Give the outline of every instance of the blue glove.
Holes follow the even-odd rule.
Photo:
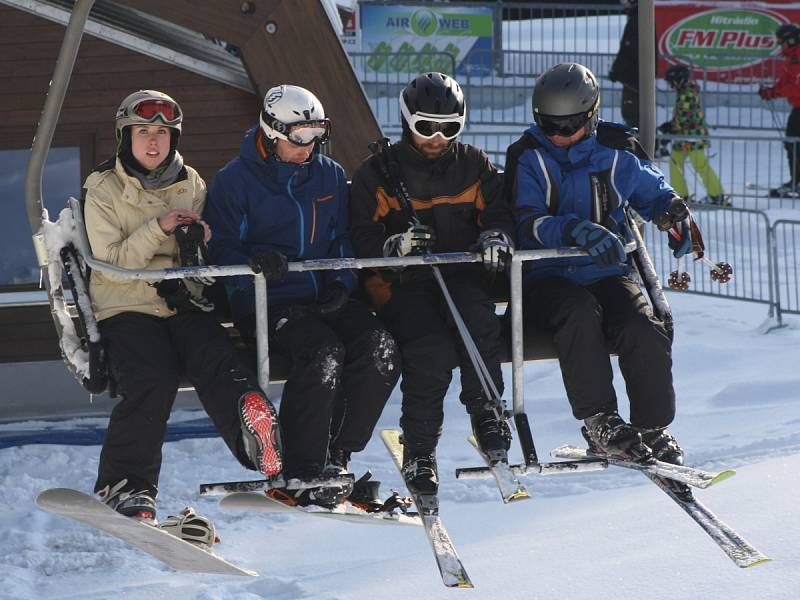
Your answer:
[[[596,265],[605,267],[624,263],[626,258],[624,246],[616,235],[604,227],[588,220],[583,220],[576,222],[572,220],[567,225],[569,236],[574,242],[576,246],[587,252]]]
[[[691,234],[688,219],[683,219],[674,225],[674,228],[667,232],[669,248],[673,251],[674,258],[680,258],[691,252],[692,246]],[[680,235],[680,239],[676,239],[674,234],[676,230]]]

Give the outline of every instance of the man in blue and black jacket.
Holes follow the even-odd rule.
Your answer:
[[[683,452],[666,428],[675,416],[675,399],[671,370],[671,338],[661,321],[655,317],[639,286],[629,277],[630,267],[621,238],[627,205],[642,217],[674,232],[667,238],[676,258],[691,250],[687,207],[652,165],[630,131],[619,125],[598,121],[599,87],[592,71],[576,63],[559,64],[539,76],[533,91],[534,123],[508,151],[506,182],[517,209],[517,234],[520,247],[531,249],[577,246],[589,254],[585,257],[538,261],[525,272],[525,314],[530,323],[553,333],[567,394],[575,417],[584,420],[583,434],[594,451],[636,459],[654,454],[660,460],[681,463]],[[619,365],[626,382],[630,405],[630,425],[619,416],[607,346],[607,340],[619,355]]]
[[[400,373],[399,355],[394,341],[366,305],[349,297],[357,282],[351,270],[287,272],[287,261],[354,256],[348,233],[348,192],[344,168],[316,150],[329,136],[330,124],[318,99],[306,89],[285,84],[268,90],[259,126],[246,132],[239,155],[217,174],[210,189],[204,216],[215,232],[208,248],[213,261],[222,265],[251,264],[256,272],[262,271],[268,280],[270,352],[285,356],[291,366],[280,404],[280,420],[284,436],[284,478],[306,480],[344,473],[351,453],[364,449]],[[253,332],[255,320],[253,277],[245,276],[224,279],[235,324],[246,335]],[[332,506],[350,491],[331,488],[284,490],[291,504]]]

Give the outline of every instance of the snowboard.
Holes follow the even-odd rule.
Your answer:
[[[369,513],[346,503],[342,504],[331,510],[316,506],[303,507],[297,506],[291,506],[281,501],[267,496],[263,493],[251,492],[235,492],[221,499],[219,505],[223,508],[232,510],[251,511],[270,513],[281,513],[302,514],[362,524],[422,526],[422,521],[416,513],[407,514],[379,512]]]
[[[226,561],[212,552],[178,538],[154,526],[116,512],[92,496],[79,491],[65,488],[53,488],[40,493],[36,500],[37,505],[45,511],[63,516],[109,534],[139,549],[178,571],[245,576],[258,576],[255,571],[239,567]]]

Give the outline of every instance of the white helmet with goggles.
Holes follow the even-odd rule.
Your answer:
[[[265,95],[264,106],[260,116],[260,126],[265,136],[270,140],[282,139],[297,145],[305,146],[315,142],[323,144],[329,139],[331,127],[329,119],[325,118],[324,108],[318,98],[305,88],[292,85],[280,85],[270,89]]]
[[[124,99],[117,110],[115,127],[117,139],[120,140],[122,136],[122,130],[127,127],[139,124],[160,124],[174,129],[180,133],[183,116],[179,104],[166,94],[153,90],[141,90],[131,94]]]

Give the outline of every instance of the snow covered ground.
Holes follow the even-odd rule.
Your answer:
[[[224,542],[216,550],[230,560],[261,572],[256,580],[178,573],[119,541],[36,508],[34,498],[42,489],[59,486],[91,490],[97,464],[99,447],[27,446],[0,450],[0,599],[68,598],[273,599],[427,598],[582,599],[607,598],[788,600],[800,597],[800,519],[796,501],[800,491],[800,375],[797,370],[800,320],[789,318],[789,327],[768,333],[765,306],[671,293],[677,328],[674,355],[679,413],[672,429],[687,451],[690,463],[709,468],[736,467],[737,476],[697,495],[705,504],[775,562],[739,570],[676,505],[640,474],[611,468],[603,472],[528,479],[535,500],[504,506],[490,482],[456,481],[453,470],[478,463],[466,440],[468,421],[457,399],[456,384],[448,396],[445,432],[439,449],[443,519],[477,589],[470,591],[443,588],[423,531],[413,528],[353,525],[300,516],[229,513],[197,495],[198,483],[247,478],[218,439],[190,440],[166,444],[159,503],[163,516],[190,503],[215,520]],[[576,421],[571,418],[556,362],[530,363],[526,369],[527,408],[540,455],[561,444],[581,442]],[[377,436],[351,464],[356,473],[370,467],[386,489],[404,489]],[[400,396],[396,390],[380,422],[383,427],[397,426]],[[626,407],[623,384],[617,375],[621,406]]]

